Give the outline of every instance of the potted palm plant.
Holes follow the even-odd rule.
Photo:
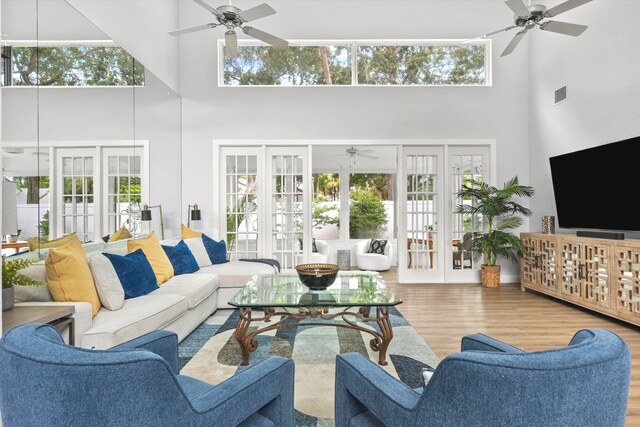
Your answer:
[[[481,180],[470,180],[464,183],[462,189],[458,194],[458,198],[463,200],[457,207],[457,213],[467,214],[473,216],[481,215],[484,222],[485,231],[481,233],[467,233],[465,243],[476,261],[484,258],[485,263],[481,265],[482,285],[488,287],[498,287],[500,282],[500,266],[497,262],[499,258],[516,261],[522,253],[523,248],[519,237],[508,231],[521,227],[523,220],[522,216],[529,216],[533,213],[527,208],[513,200],[516,197],[531,197],[535,194],[533,187],[520,185],[517,175],[504,184],[500,189],[489,185]]]
[[[2,311],[10,310],[14,304],[14,286],[17,285],[21,286],[38,285],[44,284],[44,282],[38,281],[27,276],[20,274],[19,271],[29,266],[36,263],[40,260],[34,259],[22,259],[6,260],[6,256],[2,254]]]

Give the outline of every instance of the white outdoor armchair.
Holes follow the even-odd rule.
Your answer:
[[[368,271],[386,271],[391,267],[391,263],[393,252],[391,241],[387,241],[384,252],[385,254],[367,253],[371,240],[370,238],[366,240],[363,240],[356,243],[355,250],[356,264],[358,269]]]

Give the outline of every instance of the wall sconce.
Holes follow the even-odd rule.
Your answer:
[[[164,240],[164,227],[162,209],[161,205],[150,206],[145,204],[141,212],[141,221],[148,222],[152,221],[152,215],[151,208],[159,208],[160,221],[161,235],[161,239]]]
[[[190,227],[190,222],[191,220],[196,221],[200,221],[201,219],[201,212],[197,204],[197,203],[192,205],[188,205],[188,222],[187,226]]]

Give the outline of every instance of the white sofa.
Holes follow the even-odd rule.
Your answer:
[[[75,306],[74,323],[74,337],[76,346],[87,348],[105,349],[158,329],[163,329],[176,332],[180,341],[184,338],[219,308],[231,308],[228,302],[254,275],[275,273],[274,267],[264,263],[245,261],[232,261],[227,263],[203,267],[195,273],[175,276],[164,283],[156,290],[144,296],[125,300],[124,307],[113,312],[102,306],[95,317],[91,317],[91,304],[83,302],[73,303],[54,302],[46,285],[38,286],[16,287],[15,291],[16,305],[50,305],[71,304]],[[123,255],[127,253],[126,240],[110,244],[94,243],[84,245],[88,258],[97,252],[109,252]],[[44,261],[48,253],[45,249],[40,254],[41,261],[20,272],[40,281],[46,281]],[[178,238],[162,241],[162,245],[175,245],[181,240]],[[38,257],[36,253],[23,256]]]

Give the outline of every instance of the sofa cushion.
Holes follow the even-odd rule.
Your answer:
[[[174,275],[180,275],[193,273],[199,270],[199,266],[195,258],[184,241],[180,241],[176,246],[162,245],[163,249],[167,255],[174,269]]]
[[[251,278],[258,274],[272,274],[276,273],[274,267],[264,263],[247,261],[231,261],[227,263],[213,265],[202,268],[195,274],[215,274],[219,276],[219,288],[239,288],[244,287]]]
[[[174,275],[174,269],[167,255],[164,251],[154,231],[152,231],[147,237],[139,239],[129,240],[127,242],[127,246],[130,253],[135,251],[138,249],[142,249],[150,264],[156,276],[157,284],[160,285],[164,283]]]
[[[202,232],[193,230],[183,224],[181,224],[181,234],[183,239],[200,238],[201,238],[203,234]]]
[[[92,328],[87,331],[83,338],[83,347],[103,349],[110,348],[121,343],[158,329],[162,329],[183,315],[188,309],[188,303],[186,298],[178,295],[170,294],[158,294],[152,293],[141,297],[125,300],[123,307],[117,311],[110,311],[104,308],[100,310],[94,318]]]
[[[125,293],[112,263],[106,256],[101,253],[95,253],[89,259],[89,263],[95,286],[102,305],[109,310],[119,310],[124,303]]]
[[[102,252],[111,253],[123,256],[130,252],[128,250],[127,239],[118,241],[106,244]]]
[[[117,276],[117,280],[124,291],[124,299],[134,298],[145,295],[157,289],[156,277],[150,264],[142,249],[138,249],[133,252],[124,256],[105,253],[104,256],[107,257],[113,266]]]
[[[106,243],[112,243],[121,240],[125,240],[131,238],[132,236],[129,230],[123,226],[121,228],[111,235]]]
[[[223,264],[228,262],[227,257],[227,251],[226,242],[223,240],[217,241],[203,234],[202,239],[204,245],[212,264]]]
[[[158,289],[151,293],[154,295],[165,294],[171,294],[183,296],[187,299],[189,309],[193,308],[199,304],[210,295],[217,290],[219,283],[218,275],[206,274],[191,274],[175,276],[167,281]]]
[[[93,278],[86,255],[79,240],[74,235],[74,239],[69,242],[64,246],[56,248],[51,248],[46,260],[45,265],[48,287],[54,300],[60,302],[89,302],[92,306],[92,313],[94,317],[102,306],[95,287]]]
[[[56,239],[44,241],[33,240],[28,242],[30,252],[37,251],[38,249],[53,248],[64,246],[77,238],[76,234],[77,233],[73,232]]]
[[[30,265],[24,269],[20,270],[20,273],[35,280],[43,282],[43,285],[17,286],[14,287],[14,297],[16,302],[51,302],[53,299],[46,283],[46,275],[45,262],[41,261],[37,263]]]
[[[194,256],[200,268],[213,265],[204,245],[203,241],[201,237],[197,237],[195,238],[190,238],[184,239],[185,244],[187,245]]]

